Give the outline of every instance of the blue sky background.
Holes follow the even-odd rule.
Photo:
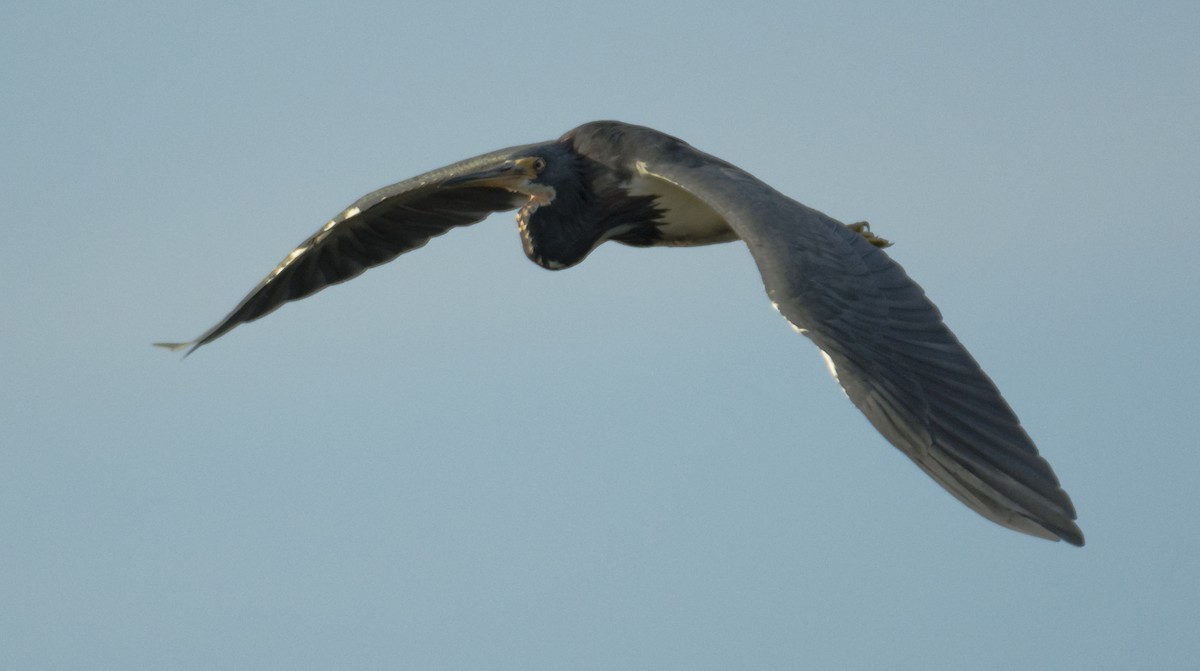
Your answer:
[[[0,669],[675,669],[779,668],[1184,669],[1200,657],[1196,331],[1200,330],[1200,6],[1193,2],[1065,3],[724,4],[664,3],[15,3],[6,4],[0,22],[0,197],[6,222],[0,273]],[[578,268],[550,274],[523,258],[511,213],[438,239],[417,253],[239,329],[184,361],[148,344],[194,337],[221,317],[293,246],[364,192],[470,155],[551,137],[601,117],[652,125],[745,168],[789,195],[846,221],[869,219],[1002,389],[1074,498],[1089,544],[1082,549],[1031,539],[991,525],[964,509],[883,441],[836,389],[815,349],[772,312],[748,252],[738,244],[686,250],[604,247]]]

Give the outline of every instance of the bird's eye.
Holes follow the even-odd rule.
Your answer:
[[[543,171],[546,166],[546,162],[544,158],[539,157],[535,157],[533,163],[533,167],[535,171],[539,173]]]

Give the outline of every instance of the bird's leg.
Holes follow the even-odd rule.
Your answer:
[[[862,221],[846,226],[851,230],[857,233],[863,237],[873,245],[881,248],[890,247],[893,243],[874,234],[870,230],[870,224],[866,221]]]

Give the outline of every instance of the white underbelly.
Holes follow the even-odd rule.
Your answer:
[[[631,195],[657,195],[656,206],[665,211],[658,229],[662,237],[656,244],[671,246],[693,246],[733,241],[739,238],[720,215],[701,200],[671,183],[649,174],[640,174],[630,181],[628,190]]]

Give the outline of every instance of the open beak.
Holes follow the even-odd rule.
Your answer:
[[[538,175],[534,167],[536,159],[532,157],[526,157],[507,161],[495,167],[447,179],[441,184],[445,186],[502,188],[515,191],[522,191],[528,181]]]

